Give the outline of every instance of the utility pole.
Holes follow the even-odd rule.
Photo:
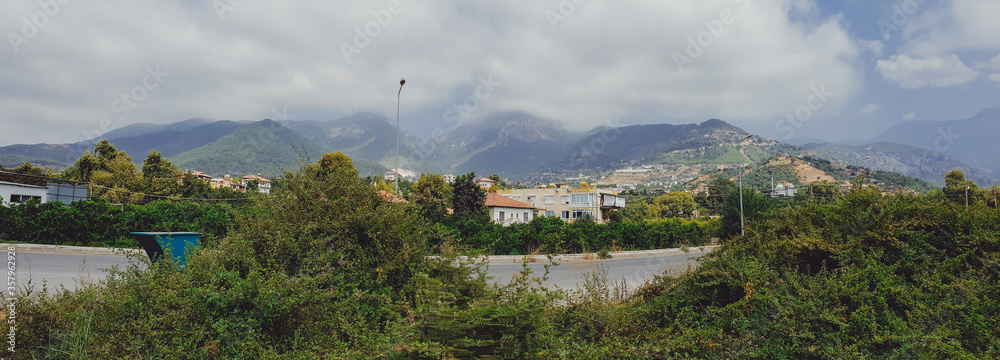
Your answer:
[[[400,87],[397,96],[397,113],[396,126],[397,130],[396,139],[395,171],[394,177],[395,183],[395,200],[398,201],[399,199],[399,192],[398,188],[399,178],[400,177],[398,160],[399,154],[399,136],[400,132],[399,125],[399,120],[400,98],[402,88],[406,81],[404,77],[399,81]]]
[[[744,164],[741,161],[739,171],[739,181],[740,203],[740,214],[741,236],[745,236],[744,223],[743,198],[742,170]],[[741,142],[751,138],[754,135],[750,134],[743,138]]]
[[[970,187],[968,185],[965,190],[965,197],[967,209],[969,207],[968,196],[968,191]]]
[[[743,165],[741,164],[739,171],[739,188],[740,195],[740,218],[741,232],[741,236],[745,236],[744,226],[744,222],[743,199],[743,194],[742,173]]]

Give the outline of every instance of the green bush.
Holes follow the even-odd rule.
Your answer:
[[[35,200],[26,203],[0,207],[0,241],[61,245],[105,246],[136,245],[128,233],[135,231],[201,232],[207,241],[223,238],[233,226],[237,226],[236,217],[245,208],[226,204],[199,204],[187,202],[177,202],[159,201],[143,205],[112,205],[103,201],[77,201],[68,206],[58,202],[40,203]]]

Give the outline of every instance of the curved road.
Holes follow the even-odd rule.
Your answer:
[[[615,259],[567,261],[550,268],[549,279],[543,284],[549,287],[556,286],[563,289],[575,289],[583,286],[586,280],[596,275],[610,284],[622,285],[629,290],[633,290],[658,275],[682,272],[697,263],[693,259],[706,253],[698,249],[686,253],[680,252],[664,255]],[[63,286],[74,291],[81,282],[97,282],[107,277],[107,269],[116,265],[123,270],[129,263],[129,258],[121,255],[88,255],[17,251],[15,269],[18,290],[26,289],[30,277],[32,291],[40,291],[44,281],[50,292]],[[491,283],[509,283],[513,275],[522,270],[522,264],[500,263],[487,265],[487,274],[492,277]],[[527,266],[534,271],[532,276],[542,276],[545,263],[531,263]]]

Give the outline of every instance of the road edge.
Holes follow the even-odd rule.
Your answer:
[[[684,253],[700,253],[705,254],[719,247],[718,245],[709,246],[647,250],[608,252],[610,258],[602,258],[596,253],[564,254],[552,254],[552,260],[558,262],[572,262],[637,258],[673,255]],[[89,255],[108,255],[125,256],[134,254],[145,256],[145,251],[141,249],[117,249],[94,247],[70,246],[56,245],[7,243],[0,245],[4,248],[15,247],[16,251],[23,252]],[[473,261],[478,263],[499,264],[513,264],[525,262],[534,263],[549,262],[548,255],[493,255],[473,257],[461,256],[456,259],[461,262]],[[439,256],[431,256],[427,258],[435,259]]]
[[[141,249],[119,249],[95,247],[72,246],[56,245],[17,243],[4,243],[0,245],[7,250],[11,245],[19,252],[42,253],[72,254],[81,255],[115,255],[119,256],[136,255],[146,255],[145,251]]]
[[[569,262],[592,261],[638,258],[673,255],[684,253],[700,253],[705,254],[719,247],[719,245],[695,247],[629,251],[609,252],[610,258],[602,258],[596,253],[564,254],[552,254],[552,261],[559,262]],[[465,262],[472,261],[478,263],[483,262],[489,264],[513,264],[525,262],[532,263],[540,263],[549,261],[548,255],[493,255],[491,256],[481,256],[475,257],[459,256],[456,260],[460,262]],[[439,257],[431,256],[432,260]]]

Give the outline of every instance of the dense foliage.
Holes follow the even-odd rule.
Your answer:
[[[326,176],[310,168],[288,176],[288,185],[274,196],[255,200],[254,211],[241,216],[244,225],[192,254],[182,272],[169,262],[117,271],[107,282],[73,291],[18,296],[18,352],[0,354],[13,358],[191,358],[385,358],[394,359],[489,358],[533,359],[566,358],[608,359],[739,358],[743,359],[944,358],[995,359],[1000,355],[1000,210],[982,202],[958,203],[942,193],[927,195],[883,195],[876,187],[857,187],[826,202],[802,202],[793,207],[761,208],[746,225],[746,235],[726,239],[723,246],[701,260],[697,268],[673,277],[660,277],[631,294],[614,284],[599,270],[587,276],[579,291],[541,288],[527,269],[506,286],[488,286],[475,267],[453,267],[454,258],[427,259],[433,247],[448,249],[454,241],[487,241],[504,238],[502,233],[471,240],[464,238],[465,227],[498,230],[489,224],[457,223],[458,236],[442,224],[429,225],[405,204],[382,201],[371,184],[338,172]],[[556,219],[540,219],[502,230],[540,241],[556,234],[569,234],[584,247],[599,226],[583,220],[567,225]],[[687,236],[698,228],[680,222],[662,228]],[[637,228],[625,222],[609,225],[621,239]],[[494,240],[491,247],[510,246]]]
[[[58,202],[39,203],[36,199],[25,203],[9,206],[0,206],[0,241],[63,245],[92,246],[118,246],[137,247],[137,243],[130,237],[129,232],[146,231],[203,232],[205,241],[212,241],[224,237],[230,228],[235,227],[237,213],[250,210],[223,204],[205,204],[159,201],[144,205],[127,204],[123,205],[114,205],[101,201],[77,201],[68,206]]]
[[[682,246],[698,246],[708,244],[717,232],[716,227],[717,221],[699,221],[678,219],[651,220],[636,222],[614,222],[606,225],[584,220],[567,223],[556,217],[538,217],[527,223],[516,223],[506,227],[495,223],[452,218],[439,228],[444,230],[437,236],[450,240],[451,244],[466,250],[498,255],[508,255],[598,252],[610,250],[639,250],[672,248]]]

